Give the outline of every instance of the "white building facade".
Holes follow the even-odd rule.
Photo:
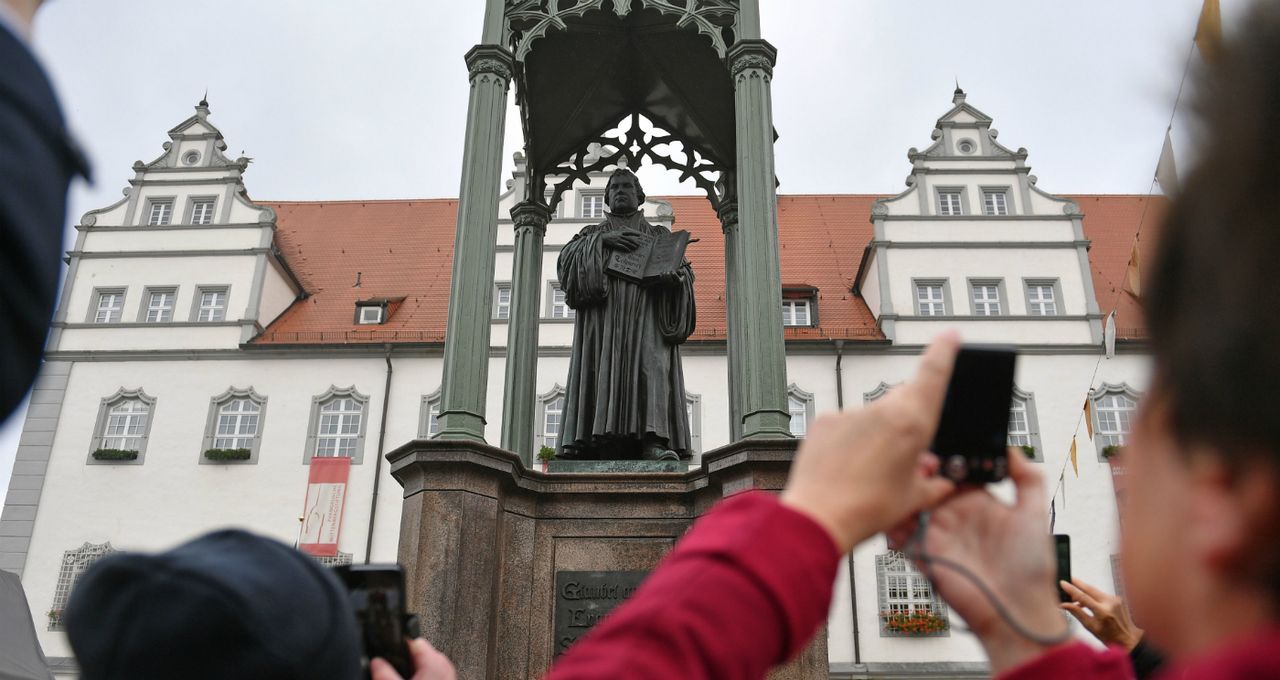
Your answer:
[[[112,550],[161,550],[218,527],[239,527],[295,543],[311,457],[341,455],[353,459],[337,559],[395,561],[400,521],[400,492],[381,456],[409,440],[432,436],[441,373],[443,329],[440,291],[448,291],[452,201],[254,203],[242,179],[248,160],[224,157],[226,146],[203,101],[194,115],[173,129],[159,159],[137,165],[121,202],[83,216],[40,377],[35,386],[0,527],[0,568],[20,573],[46,654],[73,670],[59,615],[75,579],[92,560]],[[1117,297],[1096,285],[1106,268],[1090,260],[1090,236],[1130,240],[1138,224],[1094,226],[1080,202],[1042,192],[1026,165],[1027,152],[1000,146],[991,120],[956,92],[954,107],[939,120],[928,150],[911,150],[909,188],[897,197],[781,198],[784,300],[793,432],[801,436],[815,413],[862,406],[912,375],[921,348],[942,329],[959,328],[967,341],[1014,343],[1021,350],[1009,443],[1027,447],[1055,492],[1056,530],[1072,535],[1074,574],[1107,589],[1120,589],[1112,574],[1117,546],[1115,494],[1104,447],[1124,444],[1130,414],[1147,383],[1147,360],[1140,334],[1124,334],[1108,353],[1105,328]],[[934,597],[926,581],[876,538],[853,551],[840,575],[827,633],[832,677],[981,677],[982,650]],[[574,321],[554,281],[559,247],[602,216],[604,176],[566,195],[546,233],[535,449],[555,444]],[[699,331],[685,348],[684,362],[696,456],[730,442],[723,313],[723,254],[714,245],[689,252],[699,279]],[[513,232],[499,229],[486,438],[499,441]],[[692,198],[650,199],[644,207],[652,222],[682,228],[719,222],[693,215]],[[831,240],[824,229],[866,232],[871,238],[849,236],[841,270],[796,255]],[[790,215],[826,198],[861,218],[827,217],[821,228],[789,227]],[[902,630],[901,615],[928,611],[944,628],[918,635]],[[502,218],[522,193],[519,168],[502,199]],[[1078,476],[1066,460],[1073,437],[1078,443]],[[1109,205],[1135,197],[1093,197]],[[405,227],[397,219],[430,223]]]

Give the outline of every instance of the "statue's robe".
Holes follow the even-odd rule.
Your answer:
[[[604,272],[611,251],[600,241],[605,233],[627,229],[655,235],[667,232],[664,227],[651,225],[640,211],[623,216],[607,213],[605,222],[584,228],[563,248],[558,260],[558,277],[568,306],[575,310],[574,341],[564,407],[558,456],[565,458],[594,459],[634,458],[640,454],[640,442],[648,435],[665,439],[667,448],[686,458],[691,456],[691,440],[679,346],[692,334],[695,325],[694,276],[687,260],[679,270],[679,285],[659,283],[646,287]]]

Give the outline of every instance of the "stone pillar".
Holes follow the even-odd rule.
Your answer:
[[[735,307],[741,303],[741,295],[730,285],[726,285],[725,294],[727,324],[726,333],[729,398],[730,442],[742,440],[742,404],[741,385],[744,368],[741,363],[740,315]],[[721,202],[718,215],[721,223],[724,238],[726,283],[740,280],[742,275],[735,268],[736,245],[738,228],[738,214],[736,198],[736,178],[730,173],[726,173],[726,195]]]
[[[508,86],[512,77],[514,61],[510,53],[499,45],[485,44],[474,47],[466,56],[471,85],[464,148],[443,372],[439,438],[484,442],[485,413],[493,294],[498,202]]]
[[[740,302],[735,309],[737,330],[729,332],[729,341],[737,346],[731,350],[742,370],[737,374],[741,402],[742,434],[745,439],[790,437],[785,356],[782,318],[773,122],[771,108],[771,78],[777,50],[765,40],[740,40],[727,56],[735,91],[737,145],[736,168],[739,225],[733,240],[733,268],[727,270],[727,286]]]
[[[543,247],[547,224],[550,218],[550,209],[538,199],[523,201],[511,210],[515,233],[515,239],[504,397],[502,448],[517,453],[530,463],[534,460],[532,451],[534,427],[540,305]]]

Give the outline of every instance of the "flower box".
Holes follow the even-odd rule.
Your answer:
[[[139,452],[135,450],[125,450],[105,448],[95,450],[91,455],[94,459],[100,461],[133,461],[138,459]]]
[[[61,630],[63,626],[63,609],[51,609],[47,614],[49,621],[49,630]]]
[[[928,609],[907,612],[895,611],[881,612],[881,619],[886,632],[904,635],[926,636],[942,633],[949,629],[949,621],[946,617]]]
[[[211,448],[204,452],[205,458],[211,461],[244,461],[251,459],[251,450],[246,448],[226,449]]]
[[[1123,447],[1116,445],[1110,445],[1103,447],[1101,453],[1102,457],[1109,460],[1114,459],[1123,454]]]
[[[1028,459],[1034,460],[1036,456],[1036,447],[1029,445],[1023,445],[1019,447],[1024,453]]]

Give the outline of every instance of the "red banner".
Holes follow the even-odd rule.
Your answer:
[[[351,460],[347,457],[313,457],[310,462],[310,470],[299,541],[299,550],[315,556],[333,556],[337,554]]]

